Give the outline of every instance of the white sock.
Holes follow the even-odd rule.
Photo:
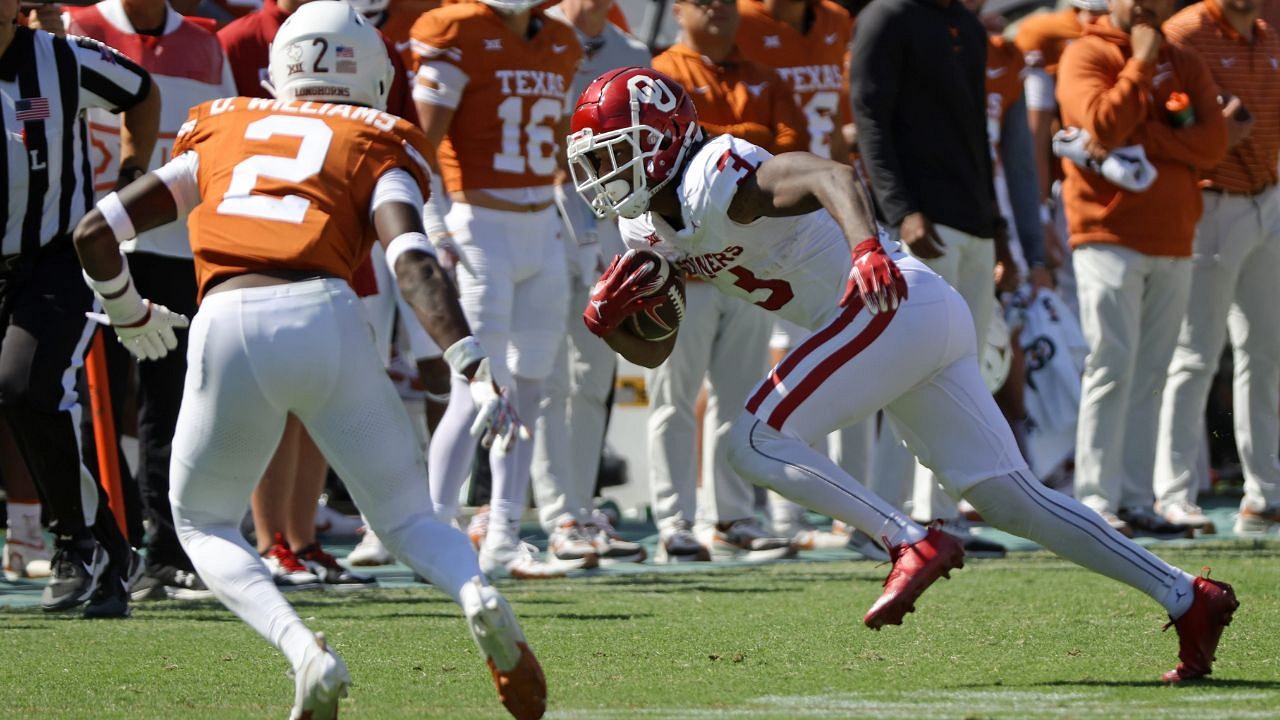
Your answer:
[[[530,481],[530,470],[534,445],[532,439],[526,440],[517,438],[511,450],[505,455],[490,454],[490,465],[493,480],[490,507],[490,526],[485,546],[496,547],[514,540],[518,535],[521,516],[526,505]],[[531,428],[536,424],[543,392],[543,381],[517,377],[511,391],[516,411],[524,425]],[[494,537],[495,531],[504,534]]]
[[[452,379],[450,401],[438,427],[429,444],[428,459],[428,471],[431,496],[437,518],[446,523],[453,521],[458,515],[460,491],[468,476],[475,455],[476,441],[470,434],[470,428],[476,413],[466,379],[455,374]]]
[[[989,524],[1005,531],[1032,540],[1062,557],[1089,569],[1139,589],[1161,604],[1176,619],[1190,607],[1192,600],[1192,576],[1162,560],[1113,529],[1095,512],[1071,497],[1046,488],[1027,471],[1019,471],[1012,474],[991,478],[975,485],[963,495]]]
[[[31,503],[25,503],[10,500],[7,504],[7,536],[18,540],[31,542],[31,544],[40,544],[34,541],[43,541],[41,521],[42,507],[39,502]]]
[[[924,538],[927,530],[863,486],[827,457],[799,439],[786,436],[744,412],[735,423],[730,435],[730,462],[739,474],[756,484],[772,489],[805,507],[845,522],[878,540],[884,538],[891,548],[903,543],[912,544]]]
[[[255,550],[249,546],[237,527],[232,525],[215,525],[196,527],[179,520],[178,533],[182,544],[200,577],[220,601],[284,654],[295,671],[300,669],[306,656],[307,648],[315,644],[314,635],[305,625],[277,588],[269,571]]]

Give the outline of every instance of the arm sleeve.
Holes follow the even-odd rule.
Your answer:
[[[1045,258],[1043,228],[1040,224],[1037,169],[1033,152],[1033,142],[1029,127],[1024,99],[1019,97],[1005,112],[1001,134],[1001,147],[1005,176],[1014,223],[1027,265],[1044,264]]]
[[[1042,67],[1028,67],[1024,80],[1024,93],[1027,110],[1044,111],[1054,111],[1058,108],[1055,96],[1055,79]]]
[[[917,206],[903,183],[903,170],[895,154],[891,122],[897,94],[902,91],[899,70],[903,64],[905,51],[904,42],[889,24],[885,12],[875,12],[875,4],[862,12],[854,39],[849,75],[856,79],[851,90],[853,116],[858,132],[858,149],[863,164],[867,168],[875,198],[885,221],[891,227],[897,227],[906,215],[916,210]]]
[[[97,107],[116,113],[130,109],[143,101],[149,94],[152,82],[149,73],[119,52],[93,39],[76,36],[67,36],[67,40],[74,51],[79,67],[79,99],[81,107]]]
[[[173,197],[179,218],[185,217],[198,205],[201,199],[198,181],[199,155],[193,151],[186,151],[171,160],[153,172],[166,185]]]
[[[453,109],[457,108],[469,79],[468,75],[458,67],[450,63],[426,61],[419,65],[412,94],[414,100],[425,104],[441,106]]]
[[[1064,53],[1059,68],[1056,94],[1064,118],[1072,118],[1103,146],[1109,149],[1131,144],[1130,136],[1149,115],[1154,66],[1130,58],[1115,79],[1102,64],[1100,53],[1085,42],[1078,41],[1071,44]]]
[[[424,203],[422,193],[417,182],[409,172],[402,168],[396,167],[386,171],[377,179],[372,196],[369,209],[370,219],[378,208],[386,203],[395,202],[407,204],[416,209],[422,207]]]

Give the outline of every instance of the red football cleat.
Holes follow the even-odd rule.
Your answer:
[[[884,592],[864,617],[864,622],[869,628],[877,630],[886,624],[901,625],[904,615],[914,611],[914,603],[923,592],[940,577],[949,577],[949,570],[963,568],[964,548],[960,540],[935,527],[929,529],[925,538],[913,544],[903,543],[889,550],[893,567],[884,584]]]
[[[1231,585],[1202,577],[1196,577],[1193,586],[1194,598],[1191,607],[1182,616],[1166,625],[1165,630],[1171,625],[1175,627],[1179,636],[1179,662],[1176,668],[1163,674],[1162,678],[1165,682],[1172,683],[1196,679],[1209,675],[1223,629],[1231,623],[1233,613],[1239,606]]]

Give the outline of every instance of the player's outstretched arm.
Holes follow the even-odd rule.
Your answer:
[[[142,298],[136,290],[118,243],[134,238],[139,233],[173,221],[179,216],[182,190],[174,190],[156,173],[149,173],[121,190],[107,195],[79,223],[73,233],[73,242],[85,272],[86,282],[93,290],[105,314],[88,313],[89,317],[112,327],[125,347],[140,360],[156,360],[178,346],[174,329],[187,327],[188,318]],[[170,171],[166,177],[176,175],[169,165],[157,172]]]

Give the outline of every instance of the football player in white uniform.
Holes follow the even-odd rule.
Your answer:
[[[1068,559],[1141,590],[1165,607],[1180,635],[1179,665],[1164,676],[1170,682],[1208,675],[1219,637],[1237,605],[1231,586],[1174,568],[1110,528],[1098,515],[1071,498],[1046,489],[1029,471],[979,372],[972,319],[961,296],[928,267],[878,235],[869,200],[850,167],[801,152],[777,156],[728,134],[704,142],[689,95],[670,78],[647,68],[627,68],[604,74],[584,91],[573,114],[568,153],[576,187],[598,213],[620,215],[623,239],[631,248],[650,248],[732,296],[760,305],[815,332],[787,354],[752,393],[731,434],[730,461],[739,473],[808,507],[841,520],[885,542],[894,563],[883,592],[863,618],[871,629],[899,623],[928,585],[964,563],[961,542],[935,528],[924,528],[872,493],[810,444],[838,428],[855,423],[881,408],[922,462],[936,473],[953,496],[966,498],[992,525],[1030,539]],[[621,325],[628,314],[662,301],[646,296],[644,285],[616,261],[595,286],[583,321],[631,361],[651,367],[665,361],[675,339],[647,342]]]

